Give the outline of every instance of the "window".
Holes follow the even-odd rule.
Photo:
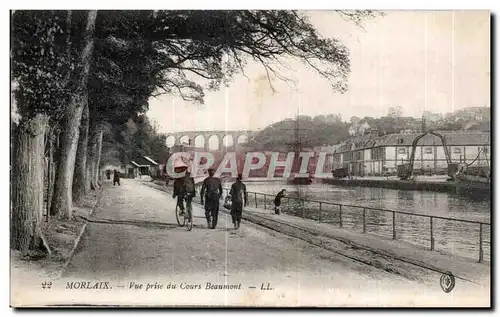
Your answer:
[[[376,147],[371,149],[371,160],[384,160],[385,158],[385,147]]]
[[[456,147],[453,149],[453,153],[457,154],[461,154],[462,152],[460,148]]]
[[[424,153],[427,154],[432,154],[433,152],[433,151],[432,147],[428,147],[424,148]]]
[[[384,160],[385,158],[385,147],[381,147],[377,149],[379,150],[378,156],[378,159]]]
[[[483,152],[486,154],[488,154],[489,150],[489,148],[487,147],[483,147]]]
[[[399,148],[398,150],[398,154],[406,154],[406,148]]]

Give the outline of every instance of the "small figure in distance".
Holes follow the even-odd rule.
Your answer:
[[[275,207],[275,214],[280,214],[281,204],[281,199],[286,196],[286,189],[282,189],[276,196],[274,201]]]
[[[119,170],[118,172],[115,168],[113,178],[113,186],[117,185],[116,184],[116,183],[120,186],[121,186],[120,183],[120,175]]]

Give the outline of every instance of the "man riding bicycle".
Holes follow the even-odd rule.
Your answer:
[[[202,188],[200,193],[201,199],[201,203],[204,204],[205,210],[205,214],[209,228],[214,229],[217,225],[219,206],[219,200],[222,195],[223,191],[221,181],[219,178],[214,177],[215,170],[211,168],[208,171],[209,175],[203,182]],[[212,211],[212,222],[210,225],[210,214]]]
[[[190,203],[192,199],[196,194],[195,189],[194,178],[190,177],[190,172],[186,171],[185,177],[181,178],[175,180],[173,188],[173,193],[172,198],[177,197],[177,205],[181,211],[180,211],[179,215],[184,215],[184,204],[183,202],[186,198]]]

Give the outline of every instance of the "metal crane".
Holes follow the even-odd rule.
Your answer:
[[[408,165],[408,172],[400,177],[402,180],[406,180],[412,178],[413,178],[413,169],[414,163],[417,144],[419,140],[428,134],[430,134],[439,137],[442,143],[446,158],[448,165],[452,163],[450,154],[448,148],[446,144],[446,140],[444,136],[436,132],[430,131],[421,134],[415,138],[412,144],[412,150],[410,158],[410,161]]]

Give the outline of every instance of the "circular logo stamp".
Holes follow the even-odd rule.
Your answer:
[[[442,289],[445,293],[449,293],[450,292],[454,289],[455,285],[455,279],[452,273],[448,271],[441,276],[440,281],[440,285]]]

